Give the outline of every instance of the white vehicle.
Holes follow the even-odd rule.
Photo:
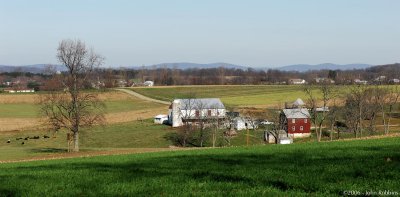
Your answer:
[[[261,121],[260,124],[265,125],[270,125],[274,124],[274,123],[267,120],[263,120],[265,121]]]

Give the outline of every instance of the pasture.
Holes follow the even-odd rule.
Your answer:
[[[360,191],[364,196],[367,191],[377,192],[387,191],[400,193],[400,154],[398,150],[398,138],[389,138],[385,139],[364,140],[318,143],[307,143],[288,145],[277,145],[242,147],[208,149],[107,156],[16,163],[0,164],[0,196],[154,196],[303,196],[332,196],[343,195],[347,191]]]
[[[165,125],[157,125],[153,124],[152,119],[147,119],[142,121],[133,121],[120,123],[116,123],[104,126],[97,126],[90,129],[83,130],[80,134],[80,141],[81,151],[85,152],[89,152],[101,150],[112,151],[116,151],[123,149],[154,148],[152,149],[166,148],[177,145],[172,138],[177,130]],[[62,155],[67,151],[66,132],[62,131],[55,134],[41,129],[32,129],[19,132],[11,131],[0,133],[0,161],[28,159],[45,157],[50,155],[55,156]],[[263,130],[249,131],[249,145],[257,145],[264,144],[263,137]],[[241,146],[246,145],[246,131],[240,131],[237,136],[231,139],[231,146]],[[223,139],[222,130],[218,136],[218,146],[228,146],[228,143]],[[34,137],[32,136],[40,136],[40,139],[23,139],[15,140],[19,138]],[[211,140],[208,140],[204,143],[208,146],[211,146]],[[43,139],[44,135],[50,136],[50,138]],[[6,143],[8,139],[11,139],[11,143]]]

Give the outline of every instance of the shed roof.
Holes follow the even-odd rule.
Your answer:
[[[172,102],[178,102],[181,104],[180,108],[183,109],[225,109],[225,107],[224,105],[219,98],[202,98],[200,99],[176,99]]]
[[[310,115],[307,109],[303,108],[299,109],[283,109],[283,112],[287,118],[310,118]]]
[[[292,104],[295,106],[301,106],[305,105],[305,104],[302,99],[298,98],[297,98],[295,102]]]

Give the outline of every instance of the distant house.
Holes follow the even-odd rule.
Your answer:
[[[307,137],[311,135],[310,130],[311,126],[310,119],[310,115],[307,109],[305,108],[296,108],[292,109],[283,109],[280,116],[280,127],[287,132],[290,137],[294,138],[303,137]]]
[[[3,90],[5,91],[3,92],[14,93],[32,93],[36,91],[34,89],[22,88],[7,88]]]
[[[297,85],[306,84],[306,81],[303,79],[289,79],[289,84]]]
[[[146,81],[142,84],[145,86],[154,86],[154,82],[152,81]]]
[[[365,80],[355,79],[354,82],[356,84],[360,84],[365,85],[369,82]]]
[[[168,123],[168,115],[165,115],[161,114],[154,117],[154,123],[157,124],[164,124]]]
[[[386,76],[382,75],[383,76],[379,76],[373,80],[376,80],[374,81],[381,82],[386,81]]]
[[[393,84],[396,84],[400,83],[400,79],[393,78],[395,79],[391,79],[390,78],[389,83]]]
[[[333,84],[336,82],[334,80],[327,78],[315,78],[315,82],[318,84],[322,84],[320,83],[325,84]]]
[[[215,120],[224,119],[226,115],[226,110],[223,104],[220,99],[216,98],[202,98],[200,99],[175,99],[171,104],[169,108],[169,117],[168,122],[174,127],[178,127],[182,126],[186,122],[195,123],[202,119],[211,120],[211,119]]]

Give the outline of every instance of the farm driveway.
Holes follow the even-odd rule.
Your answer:
[[[147,97],[143,95],[138,93],[131,90],[125,89],[115,89],[121,91],[134,96],[141,99],[152,102],[160,103],[161,104],[170,105],[170,102],[163,101],[154,99],[149,97]]]

